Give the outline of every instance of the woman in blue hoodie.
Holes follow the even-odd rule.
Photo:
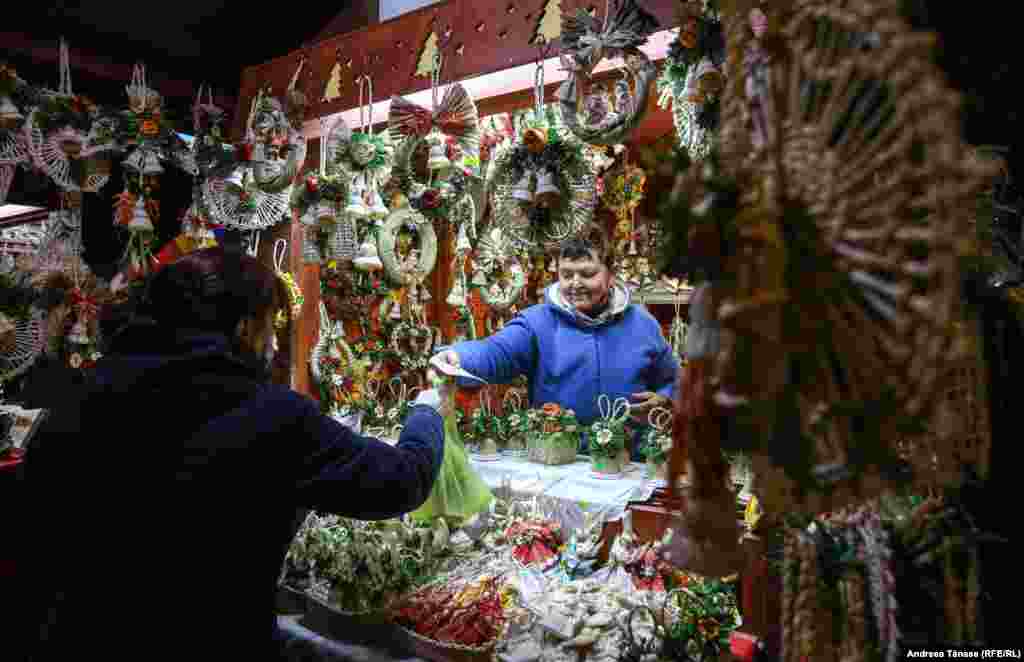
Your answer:
[[[530,403],[534,408],[551,401],[574,411],[581,424],[588,425],[600,417],[597,401],[603,393],[613,400],[625,397],[630,403],[633,420],[644,425],[650,412],[656,405],[669,408],[679,366],[654,317],[644,307],[630,303],[629,290],[614,279],[609,251],[601,236],[568,240],[560,249],[558,267],[559,280],[547,288],[544,303],[531,306],[496,333],[484,339],[459,343],[439,353],[440,360],[461,367],[491,383],[506,383],[523,374],[528,378]],[[472,387],[474,383],[467,381],[461,386]]]
[[[26,656],[11,655],[6,641],[4,660],[68,660],[88,654],[103,660],[177,659],[222,660],[287,659],[273,612],[277,581],[287,549],[308,508],[366,520],[391,518],[418,508],[428,497],[443,460],[444,435],[437,392],[428,392],[408,416],[397,447],[357,434],[321,413],[316,403],[286,387],[270,383],[270,366],[277,347],[273,319],[286,299],[274,273],[236,248],[197,251],[158,272],[149,285],[149,308],[113,338],[109,353],[98,363],[93,383],[55,407],[34,439],[26,459],[26,493],[20,508],[29,510],[30,530],[9,539],[25,543],[18,576],[25,581],[26,598],[19,606],[27,622],[11,631],[28,635]]]

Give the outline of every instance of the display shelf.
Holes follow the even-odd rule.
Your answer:
[[[634,292],[633,295],[635,302],[645,305],[688,305],[692,295],[693,289],[687,289],[687,290],[677,293],[666,290],[657,290],[646,292]]]

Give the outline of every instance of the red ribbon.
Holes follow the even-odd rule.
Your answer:
[[[79,313],[82,317],[87,319],[95,315],[98,311],[98,306],[96,301],[93,297],[86,295],[76,288],[71,293],[72,304],[78,309]]]

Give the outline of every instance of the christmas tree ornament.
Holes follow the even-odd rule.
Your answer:
[[[538,22],[531,44],[545,45],[554,42],[560,38],[562,31],[562,13],[559,0],[547,0],[542,15]]]

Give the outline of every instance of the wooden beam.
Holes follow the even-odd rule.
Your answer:
[[[479,0],[472,2],[450,1],[411,12],[390,21],[324,40],[309,48],[310,86],[306,93],[314,100],[306,119],[325,116],[359,106],[358,90],[354,83],[356,77],[365,73],[373,77],[375,100],[402,94],[409,94],[430,88],[429,78],[415,76],[417,61],[424,43],[432,31],[438,36],[446,61],[442,76],[445,82],[497,72],[536,61],[541,54],[537,46],[530,43],[543,9],[542,5],[510,4],[505,0]],[[281,95],[286,90],[304,52],[298,51],[242,71],[238,109],[246,108],[259,89],[269,88],[272,95]],[[644,5],[666,29],[674,25],[677,0],[645,0]],[[335,63],[341,63],[342,85],[339,98],[321,103],[322,94]],[[561,7],[566,13],[595,4],[601,13],[604,3],[592,3],[581,0],[562,0]],[[235,132],[242,128],[244,116],[240,111],[236,116]],[[456,54],[462,45],[462,55]]]
[[[380,9],[380,0],[364,0],[359,2],[352,2],[320,31],[313,41],[320,42],[329,38],[366,28],[379,23]]]

